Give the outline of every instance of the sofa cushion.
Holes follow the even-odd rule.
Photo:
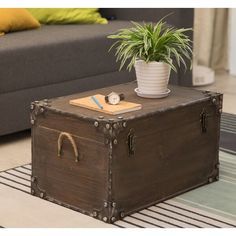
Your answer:
[[[39,28],[40,26],[39,22],[30,14],[27,10],[18,8],[0,8],[0,32],[1,34],[10,32],[15,31],[19,31],[23,30]]]
[[[102,18],[97,8],[28,8],[28,9],[33,16],[43,24],[90,24],[94,23],[103,24],[107,24],[107,20],[106,18]]]
[[[12,33],[0,38],[0,93],[4,93],[21,89],[30,88],[68,81],[95,75],[109,73],[118,70],[119,64],[115,62],[114,53],[107,53],[113,41],[106,38],[107,35],[113,33],[118,29],[131,26],[131,23],[127,21],[112,21],[105,25],[58,25],[42,26],[40,29],[21,32]]]

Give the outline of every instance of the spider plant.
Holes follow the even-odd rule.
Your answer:
[[[151,23],[146,23],[140,24],[136,22],[131,22],[134,26],[130,28],[125,29],[121,29],[115,34],[107,36],[108,38],[117,40],[112,46],[109,51],[114,47],[116,48],[116,61],[121,61],[120,71],[128,61],[127,69],[131,70],[134,65],[136,60],[142,60],[146,62],[146,63],[155,61],[158,62],[164,62],[170,65],[171,68],[176,72],[177,72],[176,64],[172,60],[174,58],[179,68],[182,63],[186,69],[187,68],[186,59],[191,61],[192,50],[191,47],[191,41],[185,33],[192,30],[191,28],[182,28],[178,29],[168,26],[168,24],[162,19],[155,24]]]

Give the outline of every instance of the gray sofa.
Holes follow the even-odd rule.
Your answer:
[[[0,135],[8,134],[30,128],[29,115],[29,109],[31,101],[60,96],[120,83],[130,81],[135,79],[134,71],[130,73],[124,70],[118,71],[119,66],[115,61],[114,53],[108,53],[108,50],[113,42],[105,37],[121,28],[128,27],[131,25],[130,20],[141,21],[156,21],[168,13],[173,12],[174,14],[167,18],[168,23],[180,27],[192,27],[193,23],[193,9],[100,9],[102,15],[110,20],[108,25],[51,25],[43,26],[39,29],[7,34],[3,37],[0,37],[0,109],[1,113],[0,120]],[[172,73],[171,81],[176,84],[189,86],[191,83],[191,71],[183,74],[181,70],[177,75]]]

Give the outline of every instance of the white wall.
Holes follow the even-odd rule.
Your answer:
[[[236,8],[232,8],[231,10],[230,8],[230,14],[229,31],[229,71],[231,75],[235,75],[236,77]]]

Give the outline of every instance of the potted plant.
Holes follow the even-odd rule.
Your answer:
[[[191,41],[185,33],[188,31],[193,30],[183,28],[179,29],[169,26],[162,19],[155,24],[151,23],[140,24],[136,22],[132,22],[134,26],[127,29],[121,29],[115,34],[107,36],[108,38],[117,40],[110,49],[114,47],[116,48],[116,53],[117,61],[121,61],[120,69],[127,64],[127,69],[131,70],[134,66],[136,74],[138,87],[135,90],[138,95],[144,97],[164,97],[168,95],[170,91],[167,87],[171,69],[177,72],[177,69],[182,63],[187,69],[186,60],[191,60],[192,51],[191,46]]]

